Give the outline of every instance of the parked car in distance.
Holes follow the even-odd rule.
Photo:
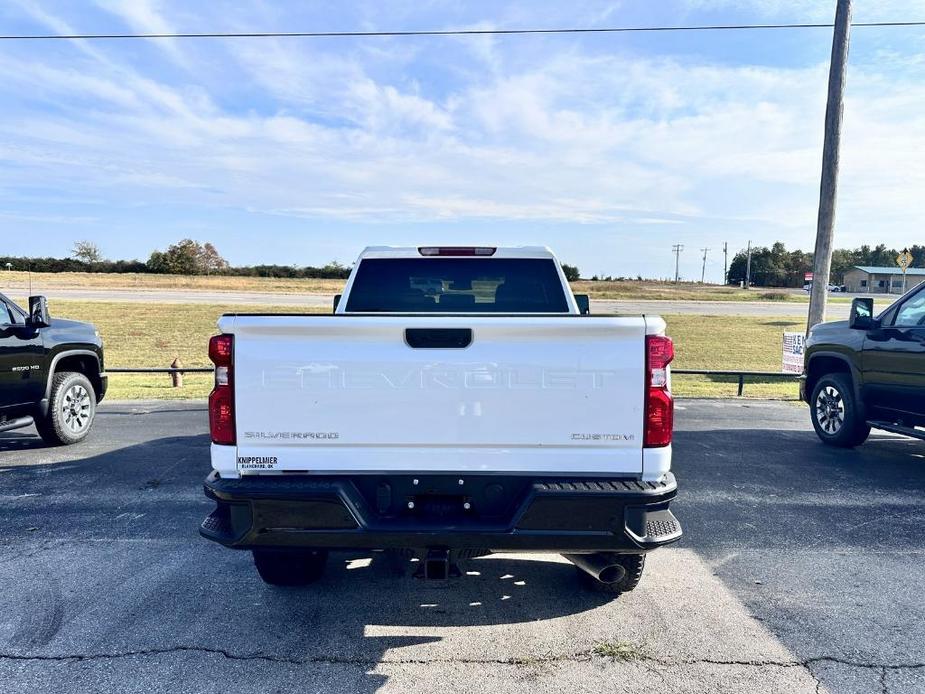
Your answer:
[[[828,291],[833,293],[846,292],[846,287],[842,285],[830,284],[826,286]],[[810,292],[812,288],[812,283],[811,282],[803,284],[803,291]]]
[[[849,447],[864,443],[873,427],[925,440],[925,302],[925,282],[902,297],[875,318],[872,298],[853,299],[849,320],[819,324],[812,328],[806,340],[801,398],[809,404],[813,426],[820,439],[830,445]]]
[[[305,584],[320,577],[329,550],[396,550],[418,558],[421,578],[446,578],[457,573],[456,561],[496,552],[532,551],[564,554],[592,588],[614,595],[634,589],[642,576],[646,552],[680,539],[682,529],[668,507],[678,487],[670,468],[673,412],[669,373],[674,348],[658,316],[587,316],[588,299],[574,296],[555,256],[546,248],[444,247],[374,248],[363,251],[331,315],[227,314],[209,346],[216,379],[209,405],[212,469],[204,488],[216,507],[200,526],[201,535],[232,548],[250,550],[261,578],[269,584]]]
[[[97,405],[104,397],[107,385],[107,376],[104,369],[103,344],[98,332],[91,324],[49,317],[45,296],[29,297],[29,312],[25,311],[4,295],[0,295],[0,432],[27,427],[34,423],[41,437],[49,444],[56,445],[77,443],[89,435],[94,419]]]

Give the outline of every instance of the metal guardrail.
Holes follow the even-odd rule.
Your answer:
[[[800,375],[790,373],[759,371],[713,370],[685,369],[672,369],[672,375],[699,375],[733,377],[738,379],[737,396],[744,396],[745,378],[753,378],[758,381],[779,380],[798,380]],[[106,369],[107,373],[129,374],[134,373],[146,374],[159,373],[169,374],[188,373],[213,373],[213,367],[192,367],[170,368],[147,367],[129,368],[118,367]]]
[[[757,371],[711,370],[682,369],[672,369],[672,375],[698,375],[734,377],[738,379],[738,385],[737,396],[743,396],[744,392],[744,388],[745,378],[752,377],[759,381],[764,380],[799,380],[800,376],[799,374],[777,372]]]

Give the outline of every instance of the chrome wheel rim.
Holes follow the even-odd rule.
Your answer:
[[[832,386],[825,386],[818,394],[815,405],[816,419],[820,427],[826,434],[835,435],[841,430],[845,420],[845,407],[843,398],[839,391]]]
[[[89,426],[91,415],[91,400],[88,391],[81,385],[75,384],[65,392],[61,409],[65,426],[73,433],[80,433]]]

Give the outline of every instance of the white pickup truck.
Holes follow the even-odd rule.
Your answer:
[[[668,507],[678,488],[670,470],[673,410],[669,365],[674,351],[661,317],[586,316],[587,297],[574,296],[553,253],[542,247],[373,247],[362,253],[331,315],[225,314],[209,346],[216,379],[209,405],[212,467],[204,489],[217,506],[201,525],[201,535],[230,547],[251,550],[259,575],[270,584],[300,585],[320,577],[329,550],[398,550],[417,559],[422,578],[456,576],[458,560],[504,551],[561,553],[574,563],[590,586],[614,594],[634,589],[642,574],[645,552],[679,539],[682,529]]]

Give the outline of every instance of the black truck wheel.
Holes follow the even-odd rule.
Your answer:
[[[61,372],[54,374],[50,393],[48,414],[44,417],[36,417],[35,422],[37,431],[45,442],[51,445],[63,445],[74,444],[86,438],[92,426],[96,409],[96,397],[94,389],[89,380],[84,374],[76,372]]]
[[[644,571],[645,559],[645,554],[619,554],[613,556],[614,563],[622,567],[625,571],[624,575],[617,582],[606,583],[596,579],[582,569],[576,567],[579,573],[579,579],[585,587],[596,592],[609,594],[614,596],[634,590],[640,581]]]
[[[323,574],[328,555],[327,550],[256,549],[252,551],[254,564],[262,580],[267,584],[281,586],[299,586],[308,584],[318,580]]]
[[[870,427],[865,421],[860,403],[858,403],[850,377],[842,372],[823,375],[815,385],[810,402],[812,424],[819,438],[826,444],[839,447],[853,447],[861,444],[869,437]]]

